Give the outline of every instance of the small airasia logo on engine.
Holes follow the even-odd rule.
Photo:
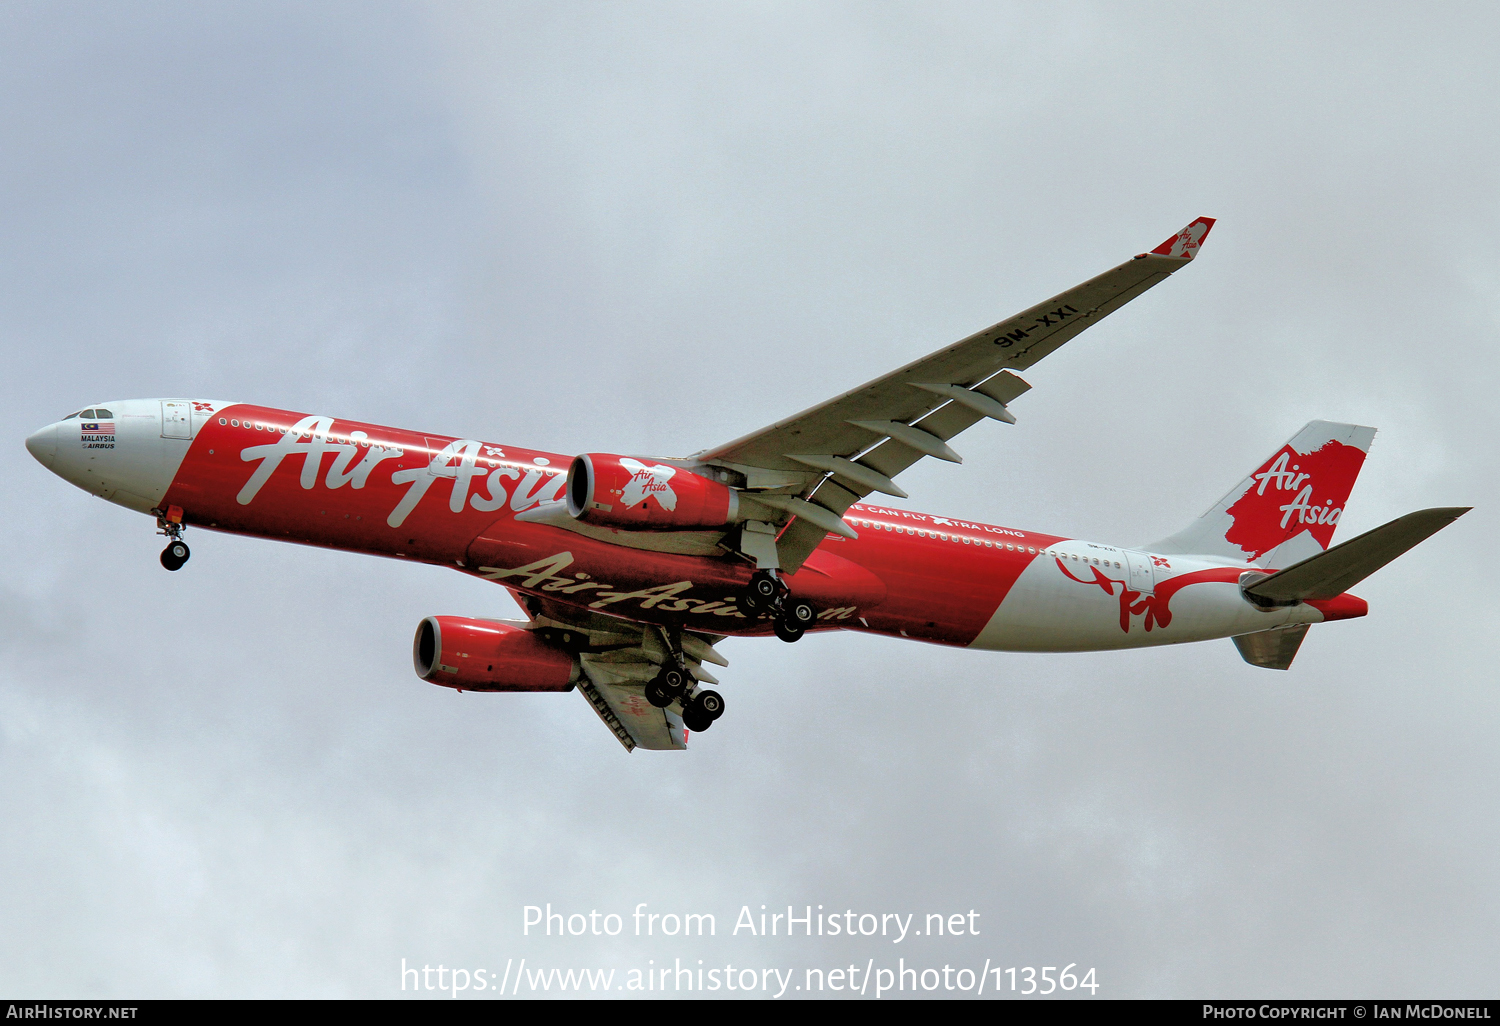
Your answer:
[[[677,495],[668,483],[677,472],[677,468],[658,464],[648,465],[627,457],[620,457],[619,464],[633,475],[622,489],[621,498],[626,508],[634,507],[648,498],[655,498],[666,511],[675,511],[677,504]]]

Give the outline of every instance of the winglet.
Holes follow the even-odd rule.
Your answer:
[[[1201,217],[1151,251],[1152,254],[1188,260],[1193,258],[1215,222],[1215,218]]]

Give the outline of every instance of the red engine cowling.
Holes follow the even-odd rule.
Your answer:
[[[715,528],[731,522],[737,511],[737,492],[726,485],[672,465],[607,454],[592,454],[576,456],[569,470],[566,493],[567,509],[576,520],[605,527],[656,530]]]
[[[463,690],[484,691],[535,691],[558,692],[572,690],[578,669],[574,656],[543,641],[528,630],[498,621],[448,616],[430,616],[420,621],[414,641],[413,656],[417,676],[432,683]]]

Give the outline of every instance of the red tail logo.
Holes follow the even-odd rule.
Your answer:
[[[1251,561],[1305,530],[1326,550],[1366,454],[1358,448],[1330,440],[1316,450],[1300,454],[1288,444],[1251,477],[1251,486],[1227,511],[1235,524],[1225,533],[1226,540],[1246,551]]]

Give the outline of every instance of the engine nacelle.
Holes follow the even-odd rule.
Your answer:
[[[582,454],[573,460],[567,480],[566,499],[568,512],[577,520],[598,526],[642,530],[682,530],[720,527],[734,520],[738,507],[737,492],[726,485],[672,465],[607,454]]]
[[[577,660],[569,653],[548,644],[528,630],[499,621],[448,616],[430,616],[420,621],[414,641],[413,656],[417,676],[432,683],[462,690],[564,692],[572,689],[579,670]]]

